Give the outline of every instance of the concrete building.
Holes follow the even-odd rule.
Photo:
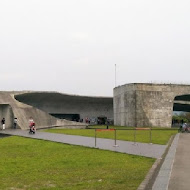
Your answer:
[[[30,105],[23,103],[20,101],[16,100],[17,95],[18,97],[24,94],[31,94],[28,92],[0,92],[0,119],[1,121],[4,117],[6,121],[6,128],[11,128],[13,127],[13,123],[15,116],[18,120],[17,119],[18,124],[18,128],[24,129],[28,129],[29,125],[28,121],[31,116],[34,120],[36,124],[36,128],[45,128],[47,127],[58,126],[75,127],[82,128],[86,127],[86,124],[78,122],[75,122],[63,119],[59,119],[50,115],[50,114],[44,111]],[[41,101],[40,96],[39,99],[36,99],[36,106]],[[55,97],[51,96],[52,99],[56,99]],[[56,105],[54,105],[54,109],[56,109]],[[48,105],[44,105],[47,106],[48,108]]]
[[[28,121],[31,116],[34,120],[37,128],[42,128],[56,126],[64,126],[71,127],[86,128],[86,123],[75,122],[82,118],[83,119],[87,117],[92,119],[95,118],[113,118],[113,98],[105,97],[96,97],[78,96],[58,93],[56,92],[28,92],[24,91],[14,92],[0,92],[0,122],[4,116],[6,123],[6,128],[13,128],[13,121],[15,117],[18,119],[18,128],[24,129],[28,129],[29,125]]]
[[[90,118],[92,122],[95,119],[114,119],[114,124],[119,126],[148,127],[171,127],[173,111],[185,111],[190,112],[190,85],[164,84],[127,84],[125,85],[116,87],[114,90],[114,97],[95,97],[72,95],[53,92],[28,92],[24,91],[14,92],[0,92],[0,121],[4,116],[6,120],[6,128],[10,128],[13,127],[13,121],[14,117],[18,117],[18,126],[22,129],[28,129],[28,118],[32,116],[35,121],[37,128],[41,128],[55,126],[80,127],[85,128],[86,124],[79,122],[75,122],[81,119]]]
[[[92,120],[99,118],[100,120],[104,118],[112,118],[113,120],[113,98],[111,97],[96,97],[82,96],[65,94],[54,92],[27,92],[29,93],[24,93],[16,95],[15,94],[15,99],[27,105],[29,105],[42,111],[60,119],[74,120],[77,121],[81,119],[85,120],[85,118],[89,118]]]
[[[143,127],[171,127],[173,111],[185,111],[190,112],[190,85],[170,84],[142,84],[128,84],[121,86],[116,87],[114,90],[114,124],[122,126]]]

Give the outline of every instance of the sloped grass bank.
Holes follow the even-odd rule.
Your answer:
[[[176,129],[172,129],[168,130],[160,129],[156,128],[151,131],[152,139],[152,143],[156,144],[160,144],[164,145],[168,142],[172,135],[174,135],[178,133],[178,130]],[[51,129],[43,130],[47,132],[57,133],[61,133],[71,135],[77,135],[82,136],[95,137],[95,129],[61,129],[53,128],[55,129]],[[119,127],[117,128],[116,126],[117,131],[116,132],[116,138],[117,140],[134,141],[134,135],[135,131],[132,129],[124,127],[123,128]],[[136,140],[137,142],[150,143],[150,131],[148,130],[136,130]],[[103,138],[114,139],[115,137],[114,131],[101,131],[96,133],[98,138]],[[109,128],[113,128],[115,127],[111,127]],[[125,130],[120,130],[123,129]]]
[[[101,150],[57,143],[14,136],[15,137],[1,138],[0,141],[0,151],[1,155],[0,170],[0,189],[13,190],[23,190],[32,189],[43,190],[47,189],[54,190],[107,190],[123,189],[128,190],[135,190],[143,180],[154,162],[155,159],[148,158]]]

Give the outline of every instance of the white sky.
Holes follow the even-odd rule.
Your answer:
[[[84,95],[112,96],[115,83],[115,63],[117,66],[117,85],[129,83],[152,82],[190,83],[190,0],[184,0],[89,0],[0,0],[0,90],[38,90],[57,91],[65,93]]]

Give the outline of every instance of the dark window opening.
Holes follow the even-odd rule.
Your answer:
[[[80,119],[80,115],[78,114],[61,114],[55,113],[51,113],[49,114],[59,119],[64,119],[72,121],[74,121],[78,122]]]
[[[187,94],[185,95],[176,96],[174,99],[173,111],[172,120],[172,127],[178,127],[182,125],[183,123],[187,123],[190,124],[190,95]]]
[[[101,125],[105,125],[107,120],[107,117],[98,117],[97,119],[97,123]]]

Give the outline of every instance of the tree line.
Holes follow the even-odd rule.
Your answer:
[[[183,122],[188,123],[190,122],[190,113],[188,112],[183,112],[179,114],[177,114],[172,116],[172,122],[173,124],[180,123],[185,123]]]

